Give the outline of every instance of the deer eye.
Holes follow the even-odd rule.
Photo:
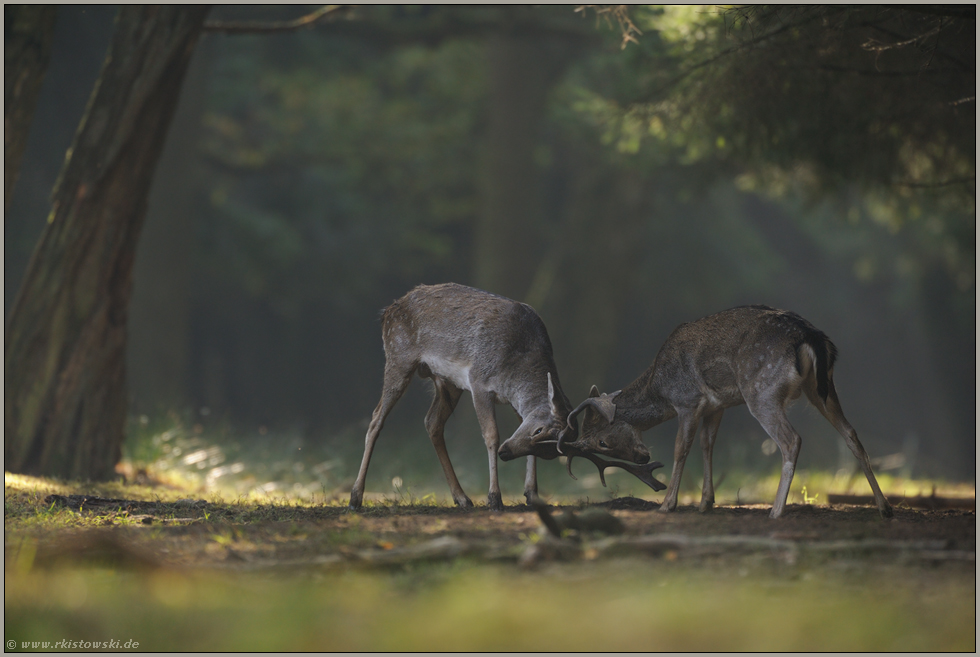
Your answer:
[[[607,448],[607,444],[603,441],[600,440],[599,442],[599,446],[603,448]]]
[[[539,435],[543,430],[544,429],[540,427],[531,435],[535,436]]]

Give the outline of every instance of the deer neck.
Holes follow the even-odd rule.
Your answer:
[[[542,407],[550,409],[551,405],[546,384],[542,386],[536,377],[534,384],[529,386],[522,386],[513,391],[508,400],[521,418],[525,418]],[[552,381],[557,393],[556,403],[560,417],[566,418],[572,409],[569,399],[562,390],[556,371],[552,370]]]
[[[615,400],[616,406],[616,420],[621,419],[632,425],[641,431],[648,429],[676,416],[676,411],[671,403],[658,392],[645,374],[624,388]]]

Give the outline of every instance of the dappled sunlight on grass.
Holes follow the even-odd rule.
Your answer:
[[[310,498],[315,495],[330,499],[343,482],[338,468],[344,461],[343,455],[339,456],[328,446],[307,443],[298,431],[271,432],[263,425],[250,432],[234,428],[229,423],[189,412],[181,414],[171,412],[163,416],[151,418],[145,415],[130,419],[124,451],[124,461],[119,469],[131,480],[142,475],[169,480],[184,488],[193,488],[203,492],[219,492],[226,496],[258,499],[271,497],[297,499]],[[342,444],[350,443],[350,436],[344,433],[336,440]]]
[[[111,482],[64,482],[55,479],[22,475],[4,472],[4,522],[5,530],[30,528],[53,529],[91,525],[97,521],[79,514],[74,510],[46,501],[47,496],[81,494],[105,497],[144,500],[175,501],[189,496],[193,491],[172,486],[143,486],[126,484],[121,481]]]
[[[297,430],[279,430],[260,426],[251,430],[232,427],[229,423],[188,411],[155,417],[131,417],[121,471],[130,482],[151,481],[183,489],[189,495],[262,503],[284,500],[304,504],[345,504],[361,457],[364,426],[351,425],[330,436],[310,437]],[[370,468],[364,499],[385,504],[453,504],[444,477],[423,428],[387,427],[382,447],[376,451]],[[614,467],[606,471],[607,488],[602,486],[597,470],[581,458],[572,465],[577,481],[568,477],[563,459],[538,462],[539,490],[548,501],[588,500],[593,502],[628,496],[659,502],[664,498],[625,472]],[[779,468],[771,461],[734,467],[721,460],[714,465],[717,505],[772,504],[779,479]],[[871,495],[871,489],[854,461],[847,470],[834,471],[798,469],[788,499],[789,504],[826,504],[829,494]],[[899,470],[880,470],[875,473],[886,496],[926,496],[975,497],[975,484],[898,476]],[[485,500],[488,481],[485,451],[479,441],[458,440],[449,444],[457,474],[467,494],[479,505]],[[523,460],[516,464],[499,463],[500,483],[506,504],[523,504],[523,466]],[[698,505],[701,493],[701,463],[691,458],[682,480],[679,498],[680,505]],[[654,474],[665,483],[670,479],[670,462]]]
[[[823,471],[798,470],[793,479],[787,503],[826,505],[830,494],[847,494],[871,496],[872,492],[866,479],[861,472],[844,476],[838,473]],[[717,505],[736,505],[773,504],[780,476],[778,469],[771,472],[729,470],[715,477],[715,499]],[[883,493],[890,498],[936,495],[940,497],[975,498],[975,482],[959,482],[940,479],[910,479],[888,473],[875,474]],[[580,477],[582,484],[578,497],[595,501],[618,497],[631,496],[658,502],[663,501],[663,493],[654,492],[624,472],[612,470],[606,473],[608,488],[602,488],[597,475],[590,474]],[[700,471],[691,468],[692,472],[685,471],[678,499],[681,506],[696,506],[700,503],[702,482]],[[666,483],[669,479],[669,471],[656,476]],[[564,498],[575,496],[573,492],[559,497]]]
[[[216,486],[209,489],[181,477],[179,472],[158,471],[151,467],[148,480],[143,483],[105,482],[62,482],[58,480],[5,473],[5,527],[42,526],[78,526],[87,524],[86,517],[44,501],[49,495],[82,494],[124,499],[169,502],[190,498],[203,498],[214,503],[233,504],[245,509],[282,506],[346,506],[348,489],[341,489],[332,494],[296,494],[285,484],[282,491],[251,490],[243,493],[234,489]],[[789,498],[789,504],[826,505],[830,493],[871,494],[863,475],[844,480],[833,473],[799,471],[794,478]],[[767,475],[734,472],[716,488],[717,505],[771,504],[778,482],[778,473]],[[975,498],[975,485],[971,482],[948,482],[940,480],[909,479],[883,474],[877,479],[888,497],[930,495]],[[663,499],[662,493],[655,493],[641,484],[633,485],[628,476],[608,476],[609,488],[584,487],[581,491],[559,494],[543,491],[544,497],[551,502],[565,504],[589,500],[596,502],[630,495],[658,503]],[[384,492],[368,491],[365,496],[365,507],[429,506],[453,507],[453,501],[441,484],[429,489],[401,485]],[[683,506],[697,505],[700,500],[700,480],[685,478],[678,502]],[[506,505],[524,504],[523,495],[503,495]],[[479,492],[473,491],[474,502],[481,506],[486,501]]]
[[[861,472],[846,476],[825,471],[798,470],[793,479],[788,502],[798,504],[827,504],[828,494],[850,494],[871,496],[872,492],[866,479]],[[779,472],[775,471],[769,474],[751,473],[733,473],[721,487],[716,484],[716,500],[718,504],[755,503],[773,503],[779,480]],[[890,498],[894,496],[900,497],[927,496],[934,493],[938,496],[961,497],[975,497],[975,482],[954,482],[932,479],[910,479],[886,473],[876,474],[876,478],[884,494]],[[699,479],[696,486],[691,485],[682,491],[682,497],[687,499],[687,504],[697,504],[700,499],[701,490]]]

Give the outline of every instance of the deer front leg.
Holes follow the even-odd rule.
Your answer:
[[[495,511],[503,511],[503,505],[498,481],[497,466],[497,452],[499,445],[499,436],[495,419],[495,408],[491,393],[473,390],[472,393],[474,406],[488,454],[490,483],[488,495],[488,509]]]
[[[524,489],[524,494],[528,504],[531,504],[532,499],[538,495],[536,463],[536,457],[532,455],[527,457],[527,465]]]
[[[713,507],[715,500],[713,484],[713,474],[712,465],[713,449],[718,430],[724,411],[720,410],[704,417],[700,434],[700,439],[703,455],[703,462],[704,478],[701,501],[699,508],[699,512],[706,512]]]
[[[455,503],[461,507],[472,507],[473,503],[463,490],[456,476],[449,457],[445,442],[444,433],[445,423],[455,408],[462,393],[460,389],[444,380],[434,377],[435,395],[429,410],[425,418],[425,425],[429,436],[438,457]]]
[[[675,439],[674,462],[670,481],[667,487],[664,500],[660,508],[664,512],[676,510],[677,501],[684,465],[694,440],[698,425],[699,418],[693,411],[684,411],[678,414],[679,429]]]

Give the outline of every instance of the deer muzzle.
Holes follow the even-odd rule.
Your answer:
[[[501,444],[497,453],[501,460],[508,461],[525,456],[534,456],[546,460],[553,460],[559,456],[557,448],[557,440],[540,441],[531,443],[526,445],[515,445],[509,440]]]

